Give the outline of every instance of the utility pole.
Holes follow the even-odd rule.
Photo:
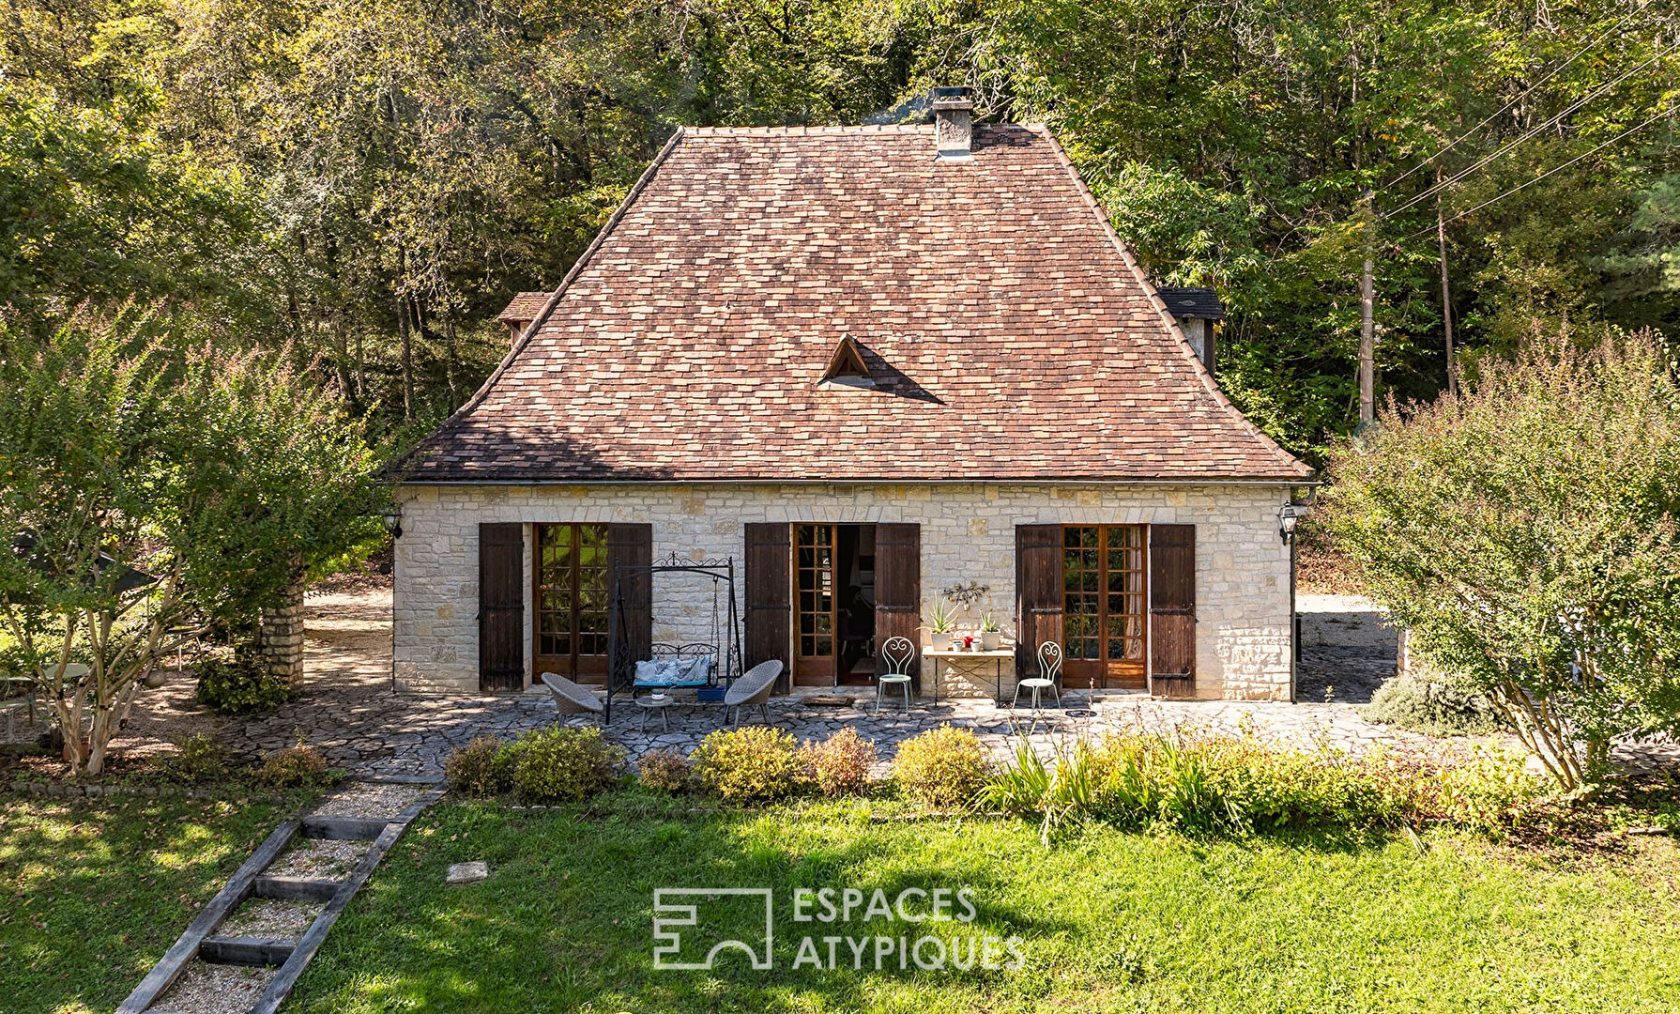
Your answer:
[[[1361,215],[1364,234],[1364,255],[1360,289],[1361,313],[1361,330],[1358,365],[1359,413],[1361,426],[1374,420],[1374,298],[1373,255],[1375,221],[1373,211],[1373,192],[1367,188],[1363,196]]]
[[[1456,373],[1454,339],[1454,326],[1451,306],[1443,205],[1441,193],[1436,193],[1437,214],[1437,234],[1445,345],[1447,390],[1450,395],[1456,395],[1458,385]],[[1439,187],[1442,176],[1441,170],[1437,167],[1436,180]]]

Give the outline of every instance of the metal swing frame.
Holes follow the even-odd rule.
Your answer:
[[[612,569],[612,606],[609,616],[609,659],[606,691],[604,698],[603,724],[610,723],[615,695],[622,689],[634,696],[635,665],[640,659],[632,657],[633,651],[629,641],[623,586],[626,577],[644,577],[648,581],[649,608],[651,614],[654,577],[661,574],[685,574],[711,578],[713,582],[713,629],[717,659],[708,685],[731,684],[742,672],[742,629],[736,594],[736,570],[733,557],[697,561],[680,559],[674,551],[670,556],[650,564],[615,564]],[[719,629],[720,609],[717,593],[721,586],[727,590],[727,629]],[[695,644],[686,644],[670,650],[669,654],[691,654]]]

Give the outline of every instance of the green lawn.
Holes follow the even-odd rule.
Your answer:
[[[690,817],[626,794],[599,806],[595,814],[515,812],[493,805],[443,805],[422,818],[341,921],[295,995],[291,1010],[314,1011],[1065,1010],[1304,1011],[1417,1010],[1674,1011],[1680,1002],[1680,849],[1668,839],[1639,842],[1631,853],[1542,858],[1444,836],[1427,838],[1424,854],[1409,840],[1215,842],[1092,829],[1046,852],[1032,828],[998,819],[871,823],[869,803]],[[791,920],[791,889],[829,887],[970,888],[979,915],[972,924],[938,924],[945,937],[1019,935],[1027,962],[1019,971],[929,972],[853,969],[843,943],[840,970],[792,969],[800,936],[917,936],[930,928],[894,921],[817,927]],[[654,887],[771,887],[776,889],[776,970],[756,973],[733,955],[717,972],[654,970],[650,925]],[[491,879],[472,886],[445,887],[447,863],[488,859]],[[743,906],[722,928],[747,938],[756,924]]]
[[[0,1009],[8,1014],[111,1010],[132,990],[205,902],[293,806],[201,800],[113,797],[57,801],[0,795]]]

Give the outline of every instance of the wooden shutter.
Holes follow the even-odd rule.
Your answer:
[[[523,690],[524,685],[524,635],[523,525],[519,523],[480,523],[479,528],[479,643],[480,689],[487,691]]]
[[[652,527],[645,523],[615,523],[607,526],[609,590],[611,596],[611,582],[616,579],[619,583],[618,591],[624,601],[622,617],[615,603],[610,603],[609,626],[614,633],[608,644],[623,647],[626,658],[612,660],[612,664],[621,668],[634,666],[634,662],[651,658],[652,632],[652,601],[651,574],[646,568],[652,564]],[[622,679],[625,673],[615,671],[614,675]]]
[[[1150,533],[1151,692],[1156,696],[1167,698],[1195,698],[1196,619],[1195,614],[1195,525],[1151,525]]]
[[[781,660],[787,667],[791,617],[790,562],[790,525],[775,523],[750,523],[745,525],[745,663],[747,667],[772,659]]]
[[[875,526],[875,638],[878,659],[880,647],[889,637],[904,636],[918,649],[910,672],[919,673],[920,651],[918,632],[920,624],[920,533],[918,523],[880,523]]]
[[[1017,530],[1017,661],[1019,672],[1035,674],[1038,670],[1038,647],[1046,641],[1062,642],[1064,600],[1063,577],[1063,533],[1061,525],[1018,525]]]

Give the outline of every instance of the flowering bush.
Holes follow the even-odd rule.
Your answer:
[[[444,767],[445,782],[450,789],[467,795],[481,797],[497,795],[512,789],[514,751],[509,749],[509,744],[493,736],[480,736],[454,752],[446,759]]]
[[[822,742],[806,742],[800,750],[806,769],[806,776],[822,795],[832,797],[862,794],[867,788],[870,769],[876,758],[875,743],[848,727],[840,730]]]
[[[676,751],[663,749],[649,752],[642,757],[638,765],[638,773],[641,781],[651,788],[671,793],[679,793],[689,790],[693,781],[693,774],[689,760]]]

